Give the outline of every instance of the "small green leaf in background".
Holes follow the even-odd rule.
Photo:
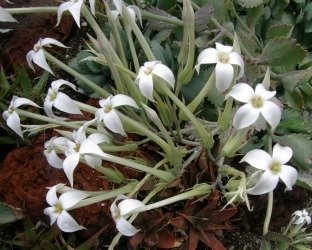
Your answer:
[[[22,209],[14,207],[2,202],[0,202],[0,224],[11,223],[17,220],[24,218],[24,214],[22,210]]]
[[[263,0],[238,0],[238,2],[242,7],[247,8],[253,8],[258,6],[262,4],[263,2]]]
[[[257,59],[258,63],[263,64],[267,64],[270,66],[283,66],[288,67],[293,66],[300,62],[304,60],[307,55],[307,51],[298,44],[296,44],[296,40],[284,37],[279,37],[269,40],[262,52],[262,53]]]
[[[211,17],[212,17],[213,9],[211,5],[206,5],[195,11],[194,15],[195,21],[195,28],[196,32],[200,32],[205,30],[208,29],[208,24]]]

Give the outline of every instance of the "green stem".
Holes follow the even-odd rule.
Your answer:
[[[69,209],[68,210],[68,211],[90,205],[96,203],[104,201],[115,197],[121,194],[125,194],[131,192],[131,191],[136,184],[136,182],[132,182],[122,187],[112,191],[110,191],[104,194],[89,198],[83,200],[78,203]]]
[[[9,12],[11,15],[22,14],[41,14],[48,13],[46,14],[52,13],[56,13],[58,8],[59,7],[26,7],[24,8],[6,8],[5,10]]]
[[[272,191],[268,193],[268,199],[266,215],[264,222],[263,229],[263,236],[264,236],[268,233],[269,229],[269,226],[272,214],[273,204],[273,191]]]
[[[19,109],[15,109],[15,110],[18,114],[18,115],[29,118],[41,121],[52,124],[57,124],[64,127],[72,129],[77,130],[82,126],[80,125],[71,123],[71,122],[66,121],[58,119],[51,118],[46,116],[30,112]],[[98,133],[98,130],[89,128],[87,128],[86,131],[88,131],[90,133]]]
[[[133,61],[136,73],[138,73],[138,72],[140,68],[140,66],[138,58],[133,41],[131,33],[131,30],[129,26],[125,23],[124,25],[126,32],[127,37],[130,49]]]
[[[207,183],[203,183],[201,184],[197,184],[199,185],[193,187],[193,189],[184,193],[168,198],[164,200],[141,207],[138,208],[133,210],[127,214],[123,215],[126,217],[130,215],[150,210],[159,208],[176,202],[189,199],[194,197],[196,196],[209,195],[211,191],[211,185],[205,184]]]
[[[137,38],[146,56],[149,61],[154,61],[156,60],[154,55],[145,38],[141,31],[134,20],[132,18],[128,10],[122,1],[122,15],[126,22],[129,24]]]
[[[95,155],[92,151],[88,152],[87,151],[83,153],[85,154],[97,157],[103,160],[118,164],[123,165],[130,168],[153,175],[166,182],[170,182],[175,178],[172,174],[165,171],[160,170],[152,168],[132,161],[127,159],[104,153],[102,155],[96,154]]]
[[[213,144],[213,138],[211,134],[206,131],[204,127],[197,119],[194,115],[179,99],[176,95],[172,93],[170,89],[164,84],[159,84],[158,86],[162,91],[162,92],[170,98],[180,109],[188,118],[192,123],[195,127],[201,140],[201,144],[206,148],[212,148]]]
[[[183,27],[184,23],[184,22],[178,19],[174,19],[169,17],[157,15],[143,10],[141,10],[142,16],[147,19],[152,19],[160,21],[167,23],[170,23],[179,26]]]
[[[92,89],[96,92],[97,92],[104,97],[107,98],[110,94],[102,88],[94,83],[84,76],[74,70],[56,58],[52,55],[45,51],[44,52],[46,59],[50,61],[68,73],[73,76],[84,84]]]

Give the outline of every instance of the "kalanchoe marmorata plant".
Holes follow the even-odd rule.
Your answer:
[[[112,82],[107,89],[100,87],[89,78],[63,63],[46,48],[55,45],[66,51],[66,46],[52,38],[41,38],[26,56],[29,66],[34,69],[32,62],[52,74],[52,65],[74,77],[70,80],[60,79],[52,82],[42,106],[45,114],[37,114],[21,108],[22,105],[40,106],[27,99],[14,96],[3,116],[9,127],[22,137],[28,131],[20,123],[20,117],[31,118],[55,127],[60,136],[52,138],[44,144],[44,154],[50,166],[64,170],[71,188],[61,184],[49,188],[46,201],[50,206],[43,212],[65,232],[72,232],[83,229],[67,211],[113,198],[110,211],[119,233],[112,241],[110,250],[116,245],[121,235],[132,236],[141,231],[132,224],[138,214],[192,198],[208,196],[213,189],[219,189],[227,200],[227,206],[245,202],[250,210],[248,195],[268,194],[267,211],[263,228],[264,244],[269,244],[268,232],[273,206],[273,192],[278,185],[285,185],[288,192],[295,185],[298,177],[297,167],[311,167],[311,141],[309,136],[292,134],[284,135],[280,131],[294,129],[288,124],[278,125],[284,122],[283,111],[297,105],[294,95],[295,87],[303,97],[311,87],[308,82],[300,89],[296,86],[312,75],[310,71],[302,72],[310,67],[311,61],[296,68],[306,56],[306,51],[290,38],[292,29],[287,26],[270,26],[264,39],[258,39],[255,23],[264,21],[250,12],[255,8],[269,8],[265,1],[237,1],[247,12],[247,18],[240,18],[233,1],[221,1],[217,7],[215,1],[178,1],[181,20],[159,9],[144,10],[139,1],[94,1],[72,0],[61,3],[58,8],[42,7],[41,11],[57,13],[57,26],[62,22],[61,16],[69,11],[79,28],[82,17],[93,31],[88,36],[88,56],[80,62],[95,62],[103,67],[103,73],[110,75]],[[215,178],[209,182],[197,178],[197,182],[168,198],[161,198],[156,202],[149,202],[153,197],[180,179],[191,163],[202,154],[206,154],[209,160],[217,169]],[[80,161],[121,187],[93,195],[88,195],[88,190],[75,190],[74,170]],[[94,106],[71,99],[70,95],[62,92],[64,86],[76,91],[73,79],[77,80],[99,97]],[[118,155],[118,151],[133,151],[144,142],[156,145],[154,161],[134,160],[129,157]],[[292,221],[285,232],[290,238],[299,239],[294,237],[302,229],[297,225],[311,224],[309,211],[295,211]],[[144,174],[143,178],[135,180],[125,180],[119,170],[102,166],[104,161],[115,163]],[[238,157],[241,163],[245,162],[259,171],[249,175],[237,169],[232,157],[238,154],[244,154]],[[16,20],[10,15],[23,13],[22,9],[0,9],[3,17],[0,21],[12,22]],[[145,196],[143,202],[136,198],[142,187],[151,178],[157,185],[147,193],[142,192],[139,197]],[[126,141],[119,138],[127,138],[130,133],[143,137],[142,141]],[[262,138],[259,144],[254,141],[260,130]],[[106,31],[97,21],[102,21],[105,16]],[[67,114],[80,114],[80,119],[76,120]],[[40,9],[29,8],[28,13],[38,13]],[[307,97],[301,105],[311,105]],[[306,148],[298,148],[297,139]],[[220,10],[211,15],[213,7]],[[292,102],[284,100],[292,97]],[[293,54],[293,60],[288,59]],[[291,161],[292,166],[286,164]]]

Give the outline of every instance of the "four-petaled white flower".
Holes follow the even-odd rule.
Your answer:
[[[64,112],[72,114],[82,114],[78,107],[75,103],[70,97],[63,93],[59,92],[59,89],[61,85],[66,85],[70,87],[75,90],[76,90],[76,86],[73,84],[67,81],[60,79],[61,80],[54,81],[51,83],[51,87],[48,89],[48,93],[45,99],[44,104],[44,110],[46,114],[50,117],[57,118],[61,118],[59,117],[54,115],[52,111],[52,106]]]
[[[35,71],[32,61],[36,64],[42,68],[46,70],[52,74],[54,74],[53,72],[47,63],[44,53],[43,46],[50,47],[52,47],[49,45],[55,45],[60,47],[67,48],[65,45],[56,40],[52,38],[46,38],[42,39],[40,38],[38,42],[34,45],[33,50],[29,51],[26,56],[26,59],[30,68]]]
[[[171,70],[166,66],[159,61],[152,61],[148,62],[145,62],[143,67],[142,65],[139,70],[138,75],[135,81],[139,86],[139,88],[143,96],[144,96],[151,101],[154,102],[153,93],[153,75],[155,75],[161,78],[167,82],[173,90],[174,88],[175,82],[175,78]]]
[[[141,10],[135,5],[130,5],[126,7],[133,21],[137,20],[136,19],[136,15],[138,17],[140,24],[142,27],[142,23]],[[115,10],[110,11],[116,20],[120,14],[122,17],[122,4],[121,0],[113,0],[114,3],[117,9]]]
[[[67,144],[66,141],[68,140],[64,137],[52,137],[49,141],[45,142],[44,147],[45,148],[44,152],[43,152],[48,162],[51,166],[59,169],[63,168],[62,163],[63,165],[63,160],[57,155],[56,150],[58,150],[60,148],[65,148]]]
[[[199,72],[201,64],[216,64],[215,69],[216,83],[216,87],[220,94],[221,93],[228,89],[230,86],[234,76],[234,69],[232,65],[238,65],[240,68],[238,76],[238,79],[242,77],[244,73],[244,61],[238,53],[232,51],[234,47],[223,45],[219,43],[216,43],[216,48],[208,48],[204,50],[199,54],[198,59],[197,65],[195,67],[196,71]]]
[[[115,112],[115,108],[120,106],[127,105],[131,106],[135,108],[139,108],[135,102],[131,97],[122,94],[118,94],[114,96],[111,95],[107,98],[99,101],[101,108],[97,109],[95,116],[98,122],[103,121],[106,127],[108,128],[112,131],[116,133],[118,133],[124,136],[126,135],[121,121],[116,111]]]
[[[270,99],[274,97],[277,91],[270,91],[266,90],[262,84],[258,84],[255,89],[255,91],[248,85],[244,83],[240,83],[235,85],[228,95],[241,102],[246,103],[246,104],[239,108],[235,114],[233,121],[233,125],[235,129],[241,129],[249,126],[256,122],[261,114],[264,119],[270,124],[273,129],[277,126],[280,121],[282,112],[281,108]]]
[[[69,140],[66,141],[67,147],[65,153],[66,157],[63,163],[63,168],[66,175],[72,187],[73,185],[73,176],[74,170],[78,164],[80,158],[83,154],[84,151],[91,152],[97,155],[101,155],[105,154],[100,148],[97,144],[105,142],[107,143],[110,142],[109,138],[103,134],[97,133],[91,134],[87,139],[85,132],[86,127],[93,123],[96,120],[91,120],[83,125],[78,131],[73,131],[73,141]],[[94,167],[101,165],[102,161],[100,158],[88,155],[84,155],[84,159],[89,166]]]
[[[111,215],[114,220],[115,221],[117,230],[122,234],[126,236],[132,236],[136,234],[139,230],[138,230],[128,221],[127,220],[129,216],[124,216],[127,214],[137,208],[145,206],[145,204],[138,200],[129,198],[129,197],[122,195],[118,195],[115,200],[112,204],[110,208]],[[118,203],[118,205],[115,203],[120,200],[123,200]]]
[[[304,210],[299,210],[294,212],[293,215],[298,216],[298,219],[297,220],[292,223],[294,224],[303,224],[305,223],[310,224],[311,222],[311,216],[310,218],[308,211],[307,213],[306,209],[302,209]]]
[[[68,10],[70,12],[74,19],[78,27],[80,28],[80,17],[81,9],[83,2],[83,0],[70,0],[68,1],[63,3],[59,5],[57,12],[57,22],[56,26],[58,26],[61,20],[63,13],[64,12]],[[95,0],[89,0],[90,6],[91,11],[94,16],[95,14]]]
[[[255,195],[259,195],[267,193],[275,189],[277,185],[280,178],[286,185],[288,190],[291,190],[293,185],[295,184],[298,176],[298,173],[296,169],[288,165],[284,165],[291,159],[293,153],[291,148],[282,146],[277,143],[273,148],[272,158],[267,152],[257,149],[249,151],[243,158],[240,162],[246,162],[257,169],[264,170],[264,172],[255,186],[246,191],[250,194]]]
[[[17,20],[12,17],[8,11],[0,6],[0,22],[18,22]],[[0,33],[5,33],[11,30],[12,29],[0,29]]]
[[[79,202],[86,198],[89,195],[82,191],[76,190],[70,191],[63,193],[58,199],[57,194],[57,190],[65,185],[63,184],[58,184],[52,187],[51,187],[46,196],[47,203],[51,206],[44,209],[44,213],[50,217],[50,226],[56,221],[58,226],[62,231],[67,232],[74,232],[85,228],[77,223],[73,218],[67,211],[67,210],[71,208]]]
[[[22,98],[15,96],[13,96],[7,111],[4,111],[2,114],[3,117],[9,127],[16,133],[21,137],[23,138],[23,134],[21,129],[20,118],[18,114],[15,110],[17,108],[22,105],[30,105],[35,107],[39,107],[37,104],[30,100],[26,98]]]

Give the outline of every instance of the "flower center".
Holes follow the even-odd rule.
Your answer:
[[[49,99],[51,102],[55,100],[57,96],[58,93],[54,91],[51,91],[49,94]]]
[[[41,46],[36,44],[35,46],[34,44],[33,50],[37,53],[41,48]]]
[[[60,214],[63,210],[62,205],[59,203],[55,205],[54,208],[54,213]]]
[[[105,105],[103,109],[105,113],[109,113],[112,109],[112,105]]]
[[[76,3],[79,1],[77,0],[71,0],[71,2]]]
[[[79,152],[80,148],[81,145],[77,143],[76,143],[73,149],[75,152]]]
[[[10,106],[12,107],[9,106],[8,111],[9,114],[12,114],[14,111],[14,107]]]
[[[270,166],[269,168],[273,174],[277,174],[280,173],[281,169],[281,164],[278,162],[273,162]]]
[[[251,103],[254,108],[259,108],[263,107],[264,104],[263,99],[261,96],[255,96],[251,98]]]
[[[229,55],[223,52],[222,52],[220,53],[219,53],[218,57],[220,62],[224,64],[227,64],[229,60]]]
[[[144,69],[144,73],[147,75],[150,75],[152,73],[153,69],[152,67],[147,66],[145,70]]]

